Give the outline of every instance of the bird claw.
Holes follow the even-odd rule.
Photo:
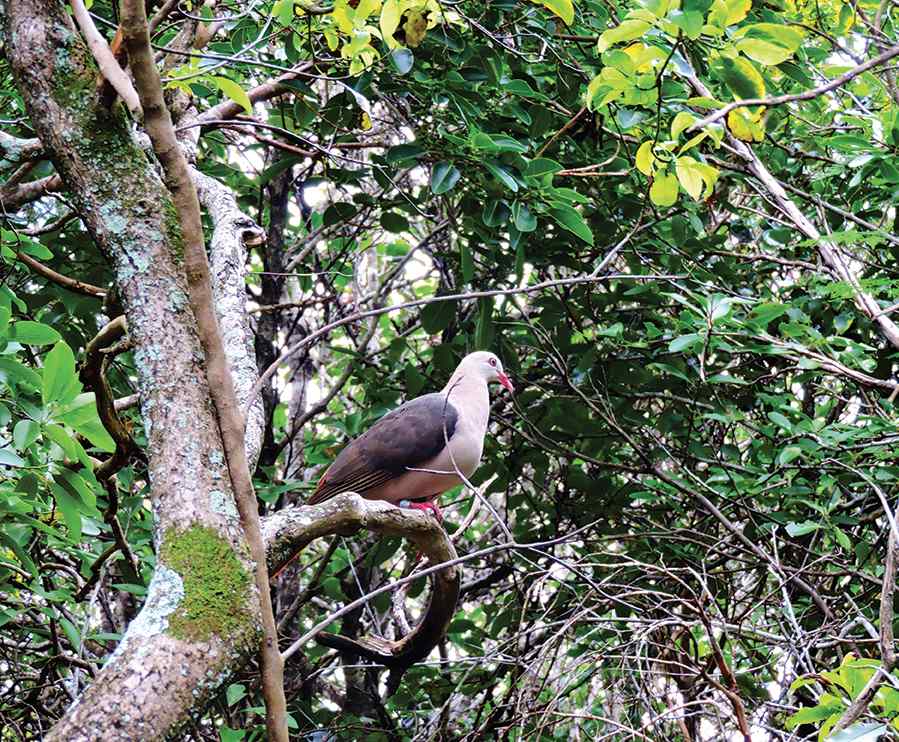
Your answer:
[[[430,511],[438,521],[442,523],[443,519],[442,513],[436,503],[432,501],[417,502],[413,502],[409,500],[401,500],[398,504],[400,508],[412,509],[424,511]]]

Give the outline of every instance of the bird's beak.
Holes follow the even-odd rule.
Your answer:
[[[514,387],[509,378],[505,373],[497,371],[498,379],[502,386],[506,388],[510,393],[514,393]]]

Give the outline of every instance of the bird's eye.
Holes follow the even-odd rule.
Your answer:
[[[496,359],[491,358],[489,361],[489,362],[491,366],[496,367],[497,364]]]

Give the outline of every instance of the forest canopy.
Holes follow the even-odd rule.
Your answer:
[[[893,631],[899,480],[897,423],[899,120],[897,4],[888,0],[353,0],[6,1],[0,70],[0,740],[265,739],[283,656],[283,703],[291,738],[314,740],[899,740],[899,694]],[[489,349],[501,358],[517,393],[494,393],[483,457],[471,483],[442,496],[443,526],[426,514],[379,509],[351,495],[328,505],[302,505],[340,448],[406,399],[442,388],[463,355]]]

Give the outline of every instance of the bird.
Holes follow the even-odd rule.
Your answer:
[[[339,454],[320,479],[316,489],[307,503],[314,506],[344,492],[355,492],[368,499],[387,501],[397,506],[429,512],[441,522],[443,517],[436,500],[441,494],[470,478],[480,464],[489,415],[488,383],[497,382],[513,394],[514,388],[498,357],[493,352],[477,351],[464,356],[442,391],[423,395],[406,402],[381,418],[368,430],[350,442]]]

